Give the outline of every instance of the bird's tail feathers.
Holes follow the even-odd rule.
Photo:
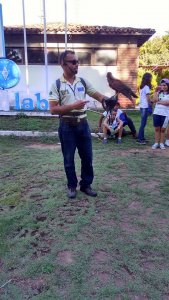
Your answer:
[[[137,98],[138,98],[138,94],[137,96],[132,90],[131,95],[132,97]]]

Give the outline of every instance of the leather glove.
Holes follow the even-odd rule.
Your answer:
[[[104,109],[104,110],[108,111],[112,110],[118,101],[118,96],[117,94],[109,98],[106,98],[106,97],[102,99],[102,105]]]

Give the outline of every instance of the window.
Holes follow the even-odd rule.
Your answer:
[[[117,64],[117,49],[108,49],[90,48],[82,49],[76,48],[78,49],[74,49],[74,50],[78,57],[79,61],[79,65],[84,66],[89,66],[93,65],[98,66],[113,66]],[[28,64],[37,64],[44,65],[45,63],[45,57],[44,48],[42,47],[29,47],[27,48],[28,58]],[[24,54],[24,47],[17,48],[13,48],[7,47],[6,50],[6,56],[9,60],[10,59],[19,64],[23,64],[25,63]],[[55,48],[48,48],[47,55],[48,64],[50,65],[53,64],[58,65],[59,63],[59,59],[60,53],[61,53],[65,50],[62,48],[57,47]]]
[[[44,64],[45,62],[45,58],[44,49],[42,48],[28,48],[28,64]]]
[[[6,58],[12,60],[16,63],[18,63],[22,64],[24,62],[23,55],[23,48],[8,48],[8,47],[4,50],[6,50]]]
[[[101,66],[116,65],[117,57],[117,50],[115,49],[110,49],[96,50],[95,48],[95,65]]]
[[[91,65],[91,53],[90,51],[86,52],[88,51],[81,51],[77,50],[77,51],[75,50],[76,53],[78,57],[79,63],[79,65]]]
[[[58,50],[54,49],[48,49],[48,57],[47,55],[48,60],[48,64],[59,64],[59,54]]]

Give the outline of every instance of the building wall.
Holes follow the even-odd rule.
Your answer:
[[[117,71],[117,77],[123,81],[132,88],[135,93],[137,94],[137,89],[136,91],[137,83],[137,76],[139,64],[139,48],[137,48],[135,44],[132,44],[128,45],[122,45],[118,48],[118,52]],[[124,96],[120,96],[120,102],[122,107],[130,106],[131,102],[126,98]]]
[[[33,110],[37,110],[37,100],[40,104],[39,109],[43,111],[49,109],[48,100],[48,94],[51,84],[57,80],[62,74],[62,70],[60,66],[48,66],[46,74],[46,66],[38,65],[28,65],[29,85],[26,84],[26,69],[24,65],[19,65],[21,73],[21,77],[20,81],[17,86],[8,90],[4,91],[0,90],[0,110],[4,111],[19,110],[31,110],[33,105]],[[109,97],[113,95],[114,91],[107,85],[106,75],[108,71],[112,72],[116,77],[117,73],[117,67],[113,66],[109,67],[105,66],[79,66],[79,76],[85,78],[90,81],[95,88],[102,93]],[[101,107],[100,103],[91,98],[87,96],[90,101],[89,106],[92,107]],[[46,76],[48,83],[48,87],[46,87]]]
[[[114,91],[108,86],[106,76],[107,72],[112,72],[113,75],[126,83],[136,92],[136,87],[138,67],[139,49],[133,39],[127,37],[113,37],[101,36],[92,38],[91,36],[80,35],[71,38],[71,43],[67,46],[75,50],[79,48],[83,49],[88,48],[92,49],[96,48],[100,49],[105,48],[112,49],[113,47],[117,49],[117,62],[116,66],[79,66],[79,76],[80,76],[89,80],[97,90],[109,97],[113,95]],[[26,109],[26,99],[29,99],[33,101],[33,109],[37,109],[37,99],[41,102],[42,106],[41,109],[48,108],[48,105],[43,105],[42,100],[43,98],[46,102],[48,98],[48,93],[51,83],[61,76],[62,70],[59,65],[49,65],[46,70],[45,65],[28,65],[29,85],[26,84],[26,70],[25,65],[19,65],[21,72],[21,80],[17,86],[5,92],[0,91],[0,110],[10,110],[15,108]],[[43,47],[43,35],[28,35],[28,47]],[[12,47],[23,46],[23,36],[18,36],[12,37],[6,36],[6,47]],[[122,108],[131,107],[131,101],[120,95],[119,99]],[[56,47],[56,40],[51,40],[55,36],[50,34],[50,46]],[[90,98],[90,105],[101,107],[99,103]],[[64,50],[64,43],[57,43],[58,48],[60,47]],[[16,98],[17,100],[17,106],[16,103]]]

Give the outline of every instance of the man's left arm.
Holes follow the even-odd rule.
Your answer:
[[[91,97],[93,97],[93,98],[101,103],[103,102],[101,101],[105,98],[108,98],[106,96],[98,92],[94,92],[96,93],[93,93]]]

